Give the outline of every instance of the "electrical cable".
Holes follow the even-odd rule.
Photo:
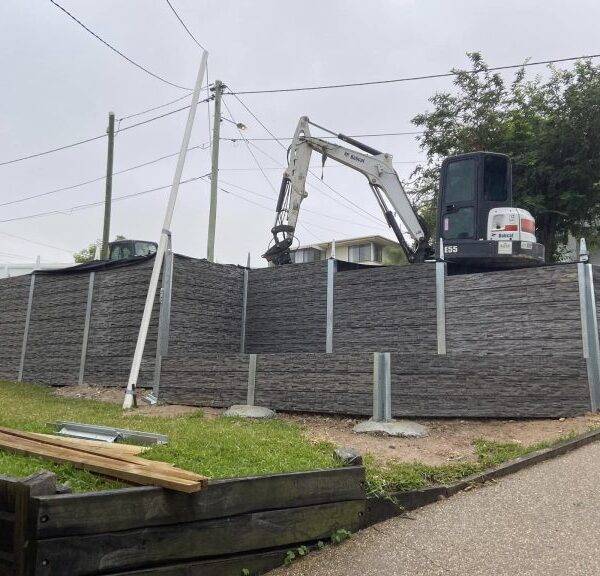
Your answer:
[[[191,104],[186,106],[185,106],[162,114],[151,118],[119,129],[117,133],[123,132],[149,123],[159,119],[163,118],[190,108]],[[210,98],[207,98],[198,102],[198,104],[209,102]]]
[[[32,240],[21,236],[0,231],[1,235],[21,240],[29,243],[38,245],[71,254],[75,253],[75,250],[70,250],[49,244]]]
[[[69,190],[100,181],[106,180],[106,175],[104,175],[99,177],[72,185],[63,187],[17,199],[5,202],[0,204],[0,207],[11,205],[42,197]],[[113,176],[121,174],[141,168],[158,162],[168,158],[178,156],[180,152],[175,152],[128,168],[113,172]],[[208,144],[204,143],[188,148],[187,152],[197,149],[206,149]]]
[[[287,151],[287,147],[273,135],[273,134],[265,125],[248,107],[239,97],[238,95],[230,90],[229,93],[233,95],[236,99],[244,108],[261,126],[271,137],[275,139],[282,148]],[[378,218],[351,200],[347,198],[341,193],[325,182],[322,182],[324,185],[338,196],[365,214],[374,221],[379,224],[382,222],[380,218]],[[314,178],[318,181],[321,181],[313,171],[309,169],[308,172]]]
[[[87,203],[74,206],[60,210],[56,210],[7,219],[0,220],[0,223],[5,223],[30,219],[57,214],[69,215],[74,212],[94,207],[105,205],[105,200],[95,202]],[[116,202],[162,190],[171,188],[172,184],[166,185],[146,190],[134,193],[113,197],[112,202]],[[180,181],[180,185],[186,184],[200,179],[204,176],[195,177]]]
[[[49,150],[42,152],[36,153],[21,157],[6,161],[0,162],[0,166],[11,164],[30,159],[45,155],[77,146],[97,140],[102,139],[107,137],[107,134],[103,134],[101,135],[76,142]]]
[[[246,140],[240,128],[238,127],[225,100],[222,101],[230,117],[230,120],[235,124],[242,139],[246,144],[247,149],[253,158],[257,166],[260,170],[263,176],[274,193],[277,198],[278,192],[272,183],[263,169],[260,163],[253,152],[250,147],[250,143],[246,141]]]
[[[0,162],[0,166],[11,164],[37,157],[50,154],[56,152],[74,147],[107,137],[107,134],[103,134],[98,136],[63,146],[37,153],[21,157],[6,161]],[[115,134],[129,130],[149,123],[171,115],[181,111],[189,109],[190,105],[177,109],[151,118],[119,129]],[[197,103],[207,103],[211,98],[207,98]]]
[[[227,189],[222,186],[218,186],[219,190],[234,197],[238,198],[263,209],[267,211],[272,212],[272,208],[265,206],[246,197],[231,191]],[[267,199],[271,200],[271,198],[249,190],[245,189],[233,184],[229,183],[229,185],[233,186]],[[334,230],[315,224],[311,222],[309,225],[331,231],[337,234],[344,235],[340,231]],[[210,178],[206,177],[200,177],[200,179],[210,184]],[[311,212],[317,214],[316,212],[308,210],[304,210],[307,212]],[[304,226],[306,228],[303,223],[299,223],[300,226]],[[316,239],[317,237],[308,230]]]
[[[20,254],[16,254],[5,252],[0,252],[0,256],[11,258],[24,259],[22,258],[29,260],[35,260],[35,257],[22,255]]]
[[[219,167],[219,172],[226,171],[234,172],[237,171],[256,171],[259,169],[255,167]],[[393,162],[394,165],[407,165],[409,164],[414,165],[419,163],[426,162],[425,160],[416,160],[412,161],[405,161]],[[326,170],[333,169],[337,169],[344,168],[344,166],[339,165],[327,165],[323,168]],[[280,167],[270,167],[263,167],[263,170],[267,171],[280,170],[284,169]],[[316,164],[311,164],[311,168],[321,168],[321,166]]]
[[[50,2],[62,11],[83,28],[89,33],[114,52],[139,69],[153,77],[173,87],[189,91],[191,91],[191,88],[182,86],[169,81],[139,64],[127,56],[122,52],[103,39],[89,28],[62,6],[54,0],[50,0]]]
[[[339,84],[310,86],[306,87],[285,88],[258,90],[247,90],[230,93],[240,95],[283,93],[288,92],[309,91],[344,88],[378,85],[407,82],[413,81],[451,77],[457,76],[459,72],[452,71],[450,72],[382,80]],[[545,60],[515,64],[491,67],[479,70],[465,71],[460,72],[474,75],[489,72],[543,65],[554,64],[586,59],[600,58],[600,54],[592,54],[579,56]]]
[[[135,117],[166,107],[170,105],[178,102],[184,99],[192,96],[193,92],[187,94],[169,102],[159,105],[153,107],[142,111],[126,115],[116,120],[119,122]]]
[[[353,138],[368,137],[384,137],[399,136],[420,135],[424,134],[424,131],[407,131],[405,132],[375,133],[363,134],[345,135]],[[291,137],[274,137],[270,138],[247,138],[248,141],[281,141],[279,140],[290,141],[294,139]],[[336,139],[338,136],[319,136],[320,139]],[[234,142],[238,140],[234,138],[222,138],[222,140],[230,140]]]
[[[301,211],[313,214],[326,218],[348,224],[364,227],[372,230],[373,226],[369,224],[362,223],[347,219],[333,216],[322,212],[303,207]],[[227,186],[236,188],[238,189],[265,199],[272,201],[272,197],[260,193],[242,186],[227,181],[220,178],[219,181]]]
[[[209,51],[194,37],[194,36],[183,21],[169,0],[165,0],[174,14],[188,34],[197,45],[203,50],[207,52]]]

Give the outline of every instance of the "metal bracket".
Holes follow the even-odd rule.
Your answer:
[[[168,444],[168,436],[159,434],[95,425],[60,421],[55,423],[60,427],[59,433],[66,436],[111,442],[118,440],[128,441],[136,444],[148,446],[164,444]]]

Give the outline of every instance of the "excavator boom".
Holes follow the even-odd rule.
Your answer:
[[[361,152],[311,136],[310,131],[311,123],[307,117],[301,117],[289,150],[288,166],[284,174],[277,204],[275,222],[272,231],[274,242],[263,256],[270,262],[276,265],[291,263],[290,250],[293,240],[301,204],[306,195],[306,183],[312,151],[320,152],[324,160],[330,158],[365,175],[388,224],[394,232],[400,245],[410,262],[422,262],[434,254],[429,242],[429,236],[424,225],[414,210],[393,167],[391,155],[379,151],[342,134],[335,134],[339,139],[347,142],[365,152]],[[414,241],[414,247],[408,244],[396,216]]]

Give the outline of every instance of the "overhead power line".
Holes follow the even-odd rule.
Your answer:
[[[389,84],[450,77],[457,76],[458,72],[450,71],[452,72],[406,77],[381,80],[325,85],[257,90],[247,90],[234,92],[235,94],[242,95],[279,93],[346,88]],[[497,71],[527,67],[560,63],[586,59],[600,58],[600,54],[578,56],[529,62],[491,67],[485,69],[468,71],[463,71],[469,74],[479,74],[488,71]]]
[[[1,220],[0,223],[5,223],[26,220],[45,216],[62,214],[63,215],[69,215],[75,212],[85,209],[104,205],[105,200],[87,203],[65,208],[17,217]],[[148,194],[154,192],[170,188],[172,184],[166,185],[134,193],[113,197],[112,203]],[[180,181],[180,185],[186,184],[198,180],[204,176],[195,177]]]
[[[191,88],[182,86],[174,83],[162,77],[136,62],[102,38],[88,27],[62,6],[54,0],[49,0],[53,4],[67,15],[90,34],[114,52],[139,69],[158,80],[171,86],[181,89],[190,91]]]
[[[345,135],[354,138],[365,137],[387,137],[398,136],[421,135],[425,133],[422,131],[407,131],[405,132],[392,132],[380,133],[358,134]],[[278,140],[290,141],[294,139],[291,137],[272,137],[268,138],[265,137],[261,138],[246,138],[246,140],[250,142],[255,141],[280,141]],[[336,139],[338,136],[323,136],[319,135],[318,138],[323,139]],[[234,138],[221,138],[222,140],[237,141],[240,139]]]
[[[75,250],[71,250],[64,248],[41,242],[32,240],[21,236],[0,231],[1,235],[9,237],[30,243],[49,248],[59,251],[65,252],[71,254],[75,252]]]
[[[145,114],[168,106],[178,102],[192,96],[193,92],[190,93],[168,102],[160,105],[155,106],[151,108],[127,115],[117,119],[117,123],[135,117],[140,116]]]
[[[381,220],[348,198],[329,184],[320,180],[313,170],[308,169],[308,173],[318,182],[320,182],[339,197],[352,206],[350,209],[358,214],[357,210],[361,212],[372,220],[380,224]],[[274,140],[279,144],[281,148],[287,151],[287,147],[278,139],[274,135],[268,128],[240,98],[235,92],[231,91],[230,92],[234,97],[243,107]]]
[[[30,159],[49,154],[81,145],[87,143],[101,139],[105,138],[108,135],[102,134],[97,136],[52,149],[37,153],[31,154],[17,158],[6,161],[0,162],[0,166],[11,164]]]
[[[262,174],[267,183],[275,195],[277,197],[278,193],[262,167],[256,156],[250,147],[249,142],[245,138],[240,128],[237,128],[241,138],[245,143],[248,151],[251,155],[255,163]],[[223,103],[230,117],[230,119],[237,127],[237,122],[235,121],[231,112],[225,100],[224,99]]]
[[[102,181],[106,179],[106,175],[98,177],[71,185],[43,192],[35,194],[25,197],[0,203],[0,207],[21,203],[30,200],[51,195],[65,191],[74,189],[97,182]],[[180,152],[176,152],[169,154],[117,171],[113,172],[113,176],[121,174],[147,166],[172,157],[178,156]],[[208,146],[208,142],[187,148],[187,152],[197,149],[206,149]]]
[[[37,153],[24,156],[6,161],[0,162],[0,166],[7,165],[34,158],[74,147],[107,137],[106,133],[97,136],[52,149]],[[117,134],[152,122],[163,118],[190,108],[189,105],[174,110],[125,127],[118,130]],[[208,102],[211,98],[207,98],[199,102],[199,104]]]
[[[166,0],[166,1],[170,8],[173,13],[179,21],[187,33],[192,39],[202,50],[207,51],[207,49],[197,40],[189,29],[183,21],[182,19],[169,0]]]

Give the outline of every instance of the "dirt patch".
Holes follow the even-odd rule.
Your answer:
[[[143,399],[147,392],[142,390],[138,394],[138,407],[127,412],[126,416],[168,417],[173,417],[189,415],[202,410],[205,417],[216,417],[221,411],[210,408],[205,408],[201,409],[194,406],[172,405],[148,405]],[[124,396],[124,389],[117,387],[104,387],[85,385],[76,386],[67,386],[53,389],[57,396],[81,399],[94,400],[107,403],[117,404],[122,405]]]
[[[407,462],[417,461],[433,465],[439,465],[454,462],[469,462],[475,460],[473,440],[480,438],[504,442],[516,442],[529,445],[548,440],[554,440],[573,432],[578,434],[600,425],[600,415],[594,414],[573,418],[534,420],[463,420],[455,419],[433,420],[419,419],[415,420],[429,429],[429,436],[419,439],[408,439],[366,434],[355,434],[352,429],[359,419],[343,418],[332,416],[288,415],[283,418],[303,426],[305,435],[312,441],[327,441],[339,446],[352,447],[363,455],[369,453],[382,464],[392,459]]]
[[[454,462],[468,462],[476,460],[472,441],[479,438],[504,442],[516,442],[529,445],[544,441],[557,439],[570,433],[584,433],[591,427],[600,426],[600,414],[589,414],[573,418],[526,420],[463,420],[457,419],[429,420],[421,419],[415,420],[429,428],[429,436],[419,439],[406,439],[367,434],[355,434],[352,427],[361,419],[345,417],[279,413],[278,418],[300,425],[308,439],[313,442],[329,442],[337,446],[355,448],[361,455],[370,454],[382,464],[392,459],[407,462],[417,461],[433,465],[439,465]],[[139,407],[130,411],[129,415],[172,417],[188,415],[201,410],[206,418],[216,418],[224,412],[220,409],[173,405],[151,406],[142,401],[144,393],[139,393]],[[104,402],[122,404],[124,391],[120,388],[107,388],[92,386],[71,386],[54,389],[57,396],[88,399]]]

